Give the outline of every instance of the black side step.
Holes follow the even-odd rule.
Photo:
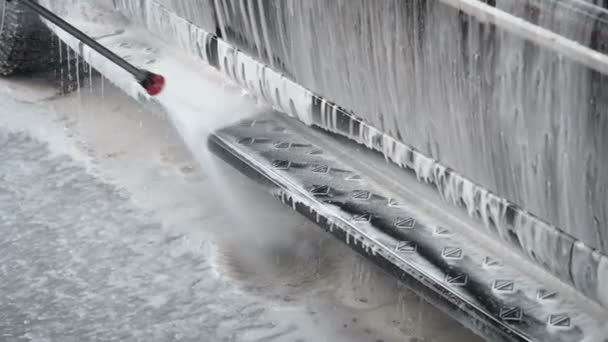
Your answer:
[[[426,300],[449,314],[461,323],[490,341],[607,341],[606,312],[575,292],[523,260],[515,262],[456,228],[457,224],[437,220],[429,221],[410,208],[417,204],[396,194],[394,185],[381,186],[366,175],[364,170],[355,169],[333,148],[326,148],[324,140],[318,138],[319,134],[296,121],[276,114],[267,114],[255,120],[248,120],[216,132],[209,139],[210,148],[223,159],[262,183],[272,194],[374,262],[400,279]],[[412,176],[403,171],[403,183],[400,177],[398,183],[405,187]],[[370,160],[376,168],[383,168],[384,163]]]

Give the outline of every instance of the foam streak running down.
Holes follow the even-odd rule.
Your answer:
[[[190,1],[178,6],[167,1],[122,2],[130,13],[142,13],[148,24],[160,25],[158,32],[180,38],[180,43],[190,38],[183,23],[171,30],[167,22],[151,22],[159,19],[151,10],[162,3],[206,31],[221,33],[223,39],[288,76],[292,80],[317,94],[352,109],[369,124],[451,167],[503,197],[509,199],[596,248],[608,252],[608,214],[602,204],[608,201],[608,162],[603,158],[608,141],[607,96],[602,90],[606,77],[553,51],[536,45],[498,27],[480,22],[465,13],[436,1],[272,1],[262,7],[255,1]],[[606,13],[598,9],[585,16],[574,9],[576,1],[552,2],[502,0],[496,2],[496,7],[526,20],[520,22],[564,35],[597,56],[606,38]],[[214,17],[197,15],[204,11],[218,14]]]

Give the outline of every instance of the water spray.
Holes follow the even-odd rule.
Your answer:
[[[84,44],[88,46],[95,51],[134,76],[137,81],[146,91],[149,95],[154,96],[158,94],[162,91],[165,84],[165,80],[163,76],[144,69],[138,68],[105,47],[92,38],[76,28],[47,9],[33,0],[6,0],[7,2],[14,1],[19,1],[42,17],[73,36]]]

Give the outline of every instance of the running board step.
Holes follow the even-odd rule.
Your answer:
[[[251,177],[261,182],[275,196],[397,277],[422,297],[489,341],[591,341],[606,342],[608,331],[605,326],[607,312],[590,302],[570,288],[523,259],[505,257],[498,249],[457,228],[460,223],[425,218],[416,209],[411,197],[396,195],[395,183],[385,187],[367,175],[364,169],[354,168],[346,155],[364,147],[345,147],[349,142],[336,140],[327,134],[305,127],[298,121],[271,112],[253,120],[248,120],[215,132],[209,139],[210,148],[220,157]],[[368,156],[365,163],[380,171],[389,165],[378,155]],[[407,187],[408,182],[416,182],[415,178],[404,171],[398,182],[399,186]],[[341,154],[335,145],[345,145]],[[336,144],[328,146],[330,138]]]

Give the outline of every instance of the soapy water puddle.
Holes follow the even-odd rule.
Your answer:
[[[47,97],[49,90],[35,81],[1,81],[0,96],[11,114],[0,117],[0,225],[4,231],[0,241],[0,273],[5,280],[0,288],[5,299],[0,310],[0,333],[6,340],[25,341],[52,340],[235,341],[472,341],[478,338],[409,292],[394,280],[305,219],[285,207],[234,170],[213,158],[206,149],[206,136],[213,130],[264,109],[213,72],[202,68],[199,76],[207,82],[170,89],[160,101],[168,109],[165,117],[150,113],[99,78],[82,83],[90,88],[65,97]],[[182,68],[165,65],[169,77],[188,79]]]

